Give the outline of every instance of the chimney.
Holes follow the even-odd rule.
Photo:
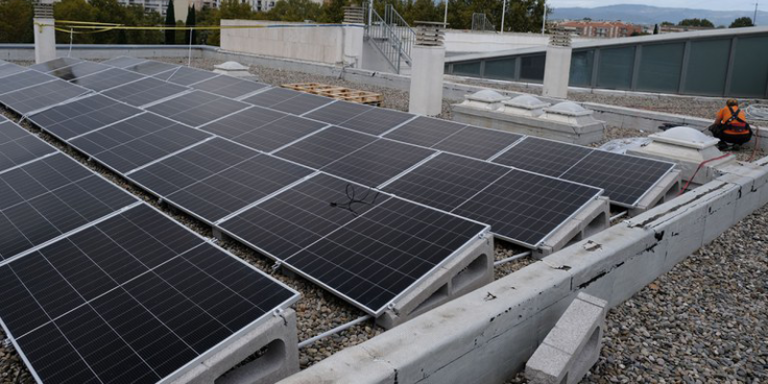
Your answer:
[[[55,31],[53,26],[55,22],[53,15],[53,5],[51,0],[43,0],[35,3],[34,8],[33,28],[35,48],[35,59],[36,63],[40,63],[52,60],[56,58],[56,54]]]
[[[445,56],[445,48],[443,44],[443,23],[421,22],[416,21],[416,40],[412,49],[412,62],[409,107],[409,113],[431,116],[439,115],[442,110],[443,79]]]
[[[571,59],[572,48],[571,47],[571,38],[568,31],[557,27],[551,36],[549,45],[547,47],[545,70],[544,75],[543,96],[548,97],[563,98],[567,98]]]

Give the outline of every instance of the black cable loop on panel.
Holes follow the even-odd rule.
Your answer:
[[[357,191],[354,185],[348,183],[345,188],[345,193],[348,200],[342,203],[330,201],[330,206],[347,210],[356,216],[360,215],[355,209],[355,205],[371,206],[375,204],[380,194],[377,190],[371,200],[367,201],[370,194],[371,194],[372,188],[367,188],[360,198],[357,198]]]

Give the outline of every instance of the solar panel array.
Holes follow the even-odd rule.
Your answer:
[[[167,201],[213,225],[223,225],[297,187],[320,175],[342,181],[337,193],[381,188],[408,199],[491,224],[496,235],[534,248],[563,223],[601,193],[601,183],[614,169],[581,168],[576,164],[564,164],[565,159],[537,163],[533,173],[527,172],[524,148],[532,138],[393,111],[281,89],[271,89],[262,84],[163,63],[118,57],[103,64],[119,67],[89,74],[71,82],[94,87],[115,77],[124,80],[109,83],[99,94],[70,104],[70,110],[61,112],[67,105],[50,109],[31,118],[36,124]],[[547,173],[547,165],[573,168],[570,176],[594,187],[571,183],[562,175]],[[638,182],[623,194],[630,195],[647,186]],[[441,169],[450,170],[439,181],[429,177]],[[659,176],[649,171],[643,181],[657,182]],[[477,181],[489,169],[496,179]],[[261,241],[243,240],[260,250]],[[625,164],[635,165],[634,159],[624,156]],[[351,205],[359,205],[355,197],[347,197]],[[515,168],[487,163],[489,159]],[[267,252],[280,261],[287,258]],[[303,220],[314,217],[304,211]],[[517,157],[518,164],[505,164]],[[307,268],[296,268],[308,276]],[[362,304],[370,313],[377,310]],[[84,63],[69,63],[70,68]],[[549,147],[540,153],[554,152]],[[83,118],[87,123],[75,124]]]
[[[433,236],[463,240],[462,245],[477,238],[488,229],[486,225],[443,213],[376,192],[395,202],[400,210],[421,213],[399,224],[385,222],[397,212],[394,206],[376,216],[359,219],[358,193],[371,193],[367,187],[319,173],[313,169],[263,152],[279,152],[304,139],[324,134],[331,128],[325,123],[236,101],[199,90],[186,90],[156,101],[142,100],[127,103],[139,106],[140,114],[122,117],[138,110],[125,104],[128,98],[151,92],[160,87],[145,87],[140,83],[160,81],[172,88],[175,74],[198,76],[196,72],[171,69],[152,78],[133,80],[95,95],[44,111],[30,119],[37,125],[167,202],[214,226],[237,220],[247,220],[250,209],[268,209],[271,200],[295,188],[307,188],[305,183],[320,176],[335,180],[337,202],[324,201],[336,214],[346,216],[345,221],[331,228],[327,234],[347,232],[351,239],[374,239],[389,250],[389,256],[400,258],[421,257],[434,267],[446,262],[456,251],[452,243],[436,254],[428,241],[417,240],[418,248],[402,248],[403,236],[415,226],[429,224]],[[387,289],[388,294],[358,296],[324,277],[325,271],[301,264],[295,268],[285,264],[300,274],[332,290],[372,314],[380,314],[389,302],[406,293],[416,281],[424,278],[427,270],[398,272],[410,276]],[[397,149],[415,158],[409,159],[396,158],[396,162],[374,173],[377,179],[386,180],[431,155],[433,151],[387,140],[380,140],[369,149],[382,151]],[[338,266],[368,264],[373,251],[366,244],[314,248],[310,244],[295,251],[330,252],[346,257]],[[223,94],[253,92],[253,86],[228,89],[225,82],[214,77],[189,85]],[[358,219],[401,233],[400,237],[380,238],[355,226]],[[322,97],[299,95],[300,108],[285,108],[293,111],[315,108],[332,102]],[[311,211],[300,211],[288,219],[300,226],[309,225],[317,219]],[[361,147],[353,146],[346,152],[330,156],[328,164],[343,169],[351,167],[342,157]],[[259,247],[258,234],[237,232],[246,243]],[[363,274],[364,283],[370,288],[383,284],[376,276]],[[114,60],[129,68],[151,68],[148,63]],[[373,143],[377,138],[340,128],[334,129],[365,137],[360,144]],[[289,255],[267,253],[283,263]],[[108,70],[83,77],[80,81],[105,74]],[[98,111],[112,110],[116,112],[107,116]],[[86,119],[89,124],[75,124],[79,119]],[[379,159],[381,154],[375,151],[369,155]],[[258,151],[244,146],[258,144]],[[345,284],[361,279],[356,275]],[[418,239],[419,233],[408,235]]]

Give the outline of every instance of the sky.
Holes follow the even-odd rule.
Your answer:
[[[642,0],[644,1],[620,0],[548,0],[547,3],[554,7],[591,7],[604,6],[618,4],[640,4],[652,6],[717,10],[753,10],[756,2],[761,3],[760,10],[768,10],[768,0],[731,0],[727,1],[719,0]]]

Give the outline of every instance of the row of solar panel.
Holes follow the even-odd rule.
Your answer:
[[[216,347],[254,328],[276,309],[288,307],[298,299],[298,293],[211,244],[87,169],[9,120],[0,123],[0,154],[5,161],[0,166],[0,295],[0,323],[30,367],[37,382],[60,383],[97,383],[118,382],[153,383],[165,378],[177,376],[215,351]]]
[[[601,188],[614,204],[632,207],[665,175],[674,167],[671,163],[611,153],[591,148],[532,137],[527,137],[503,131],[485,129],[464,124],[392,111],[351,103],[330,103],[326,102],[322,108],[316,109],[320,104],[304,108],[296,108],[286,112],[350,129],[359,132],[482,160],[489,160],[500,164]],[[277,106],[288,104],[293,100],[310,100],[318,97],[280,88],[263,91],[242,101],[273,109]],[[239,119],[233,115],[227,121],[234,121]]]

